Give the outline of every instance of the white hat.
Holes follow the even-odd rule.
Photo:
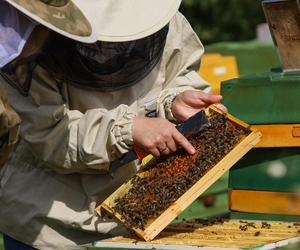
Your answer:
[[[176,13],[182,0],[6,0],[6,1],[31,18],[49,28],[69,38],[83,42],[92,43],[98,40],[102,41],[117,42],[135,40],[148,36],[156,32],[166,25]]]

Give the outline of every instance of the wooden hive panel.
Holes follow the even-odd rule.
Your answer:
[[[300,145],[300,124],[273,124],[271,125],[254,125],[253,127],[262,133],[262,140],[254,147],[259,148],[280,147],[299,147]]]
[[[263,7],[267,21],[268,21],[275,43],[278,48],[281,60],[284,70],[300,70],[300,45],[299,41],[300,37],[300,12],[296,0],[283,0],[279,1],[272,0],[274,1],[263,1]]]
[[[212,106],[206,110],[212,125],[190,139],[191,143],[195,146],[197,152],[194,156],[188,155],[185,151],[180,150],[174,154],[162,159],[155,163],[150,163],[143,168],[130,180],[118,189],[99,206],[96,210],[99,214],[104,211],[112,215],[124,224],[129,230],[134,232],[140,237],[147,241],[151,240],[156,236],[186,208],[217,180],[233,165],[255,145],[260,141],[261,134],[246,124],[228,114],[224,113]]]
[[[257,148],[252,150],[237,163],[234,167],[230,169],[228,188],[242,190],[250,190],[282,192],[299,193],[300,191],[299,185],[300,181],[300,147],[291,147],[287,148]]]
[[[272,214],[285,215],[295,215],[300,216],[300,193],[284,192],[272,192],[268,191],[248,190],[229,190],[229,210],[234,211],[250,213]]]
[[[101,247],[111,247],[139,249],[203,249],[208,249],[210,247],[214,249],[261,249],[271,249],[291,243],[300,242],[300,223],[294,222],[255,221],[235,220],[222,220],[199,220],[187,221],[171,225],[162,231],[157,238],[149,242],[144,242],[133,236],[120,236],[97,242],[94,245]]]

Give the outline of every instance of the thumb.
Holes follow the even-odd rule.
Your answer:
[[[199,97],[200,100],[207,104],[214,104],[219,103],[222,99],[223,97],[220,95],[215,95],[209,94],[202,92],[200,96]]]

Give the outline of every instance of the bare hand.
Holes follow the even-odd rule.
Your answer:
[[[207,107],[212,104],[217,104],[217,107],[221,109],[222,111],[227,112],[227,111],[226,107],[219,103],[222,99],[222,96],[218,95],[213,95],[205,93],[205,92],[193,90],[189,90],[179,94],[174,100],[172,106],[172,112],[175,118],[181,121],[184,121],[198,112],[202,109]]]
[[[193,154],[195,153],[195,149],[185,137],[176,129],[174,124],[165,119],[161,118],[135,117],[133,121],[133,140],[135,145],[146,152],[153,155],[155,157],[159,157],[161,154],[166,155],[176,151],[178,147],[184,148],[188,153]]]

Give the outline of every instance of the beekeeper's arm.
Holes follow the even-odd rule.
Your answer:
[[[203,55],[204,51],[203,46],[198,37],[192,29],[190,25],[187,21],[184,16],[178,13],[172,21],[174,25],[170,25],[170,29],[166,51],[169,60],[166,64],[166,71],[168,75],[173,76],[168,78],[169,80],[165,82],[165,87],[160,96],[158,111],[159,116],[165,117],[169,120],[177,122],[185,120],[189,117],[197,112],[204,107],[214,103],[219,103],[222,98],[221,96],[211,96],[211,86],[204,80],[198,74],[201,56]]]

